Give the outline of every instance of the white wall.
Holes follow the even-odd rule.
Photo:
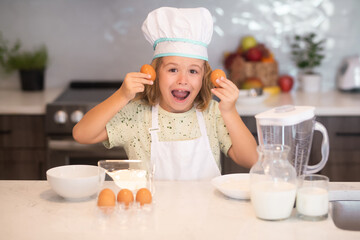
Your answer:
[[[152,58],[152,48],[143,37],[140,27],[149,11],[161,6],[188,7],[206,6],[213,15],[215,23],[215,29],[212,42],[209,47],[209,61],[213,68],[222,68],[222,59],[225,51],[235,51],[242,36],[252,34],[260,41],[265,43],[274,53],[280,65],[281,72],[296,75],[296,69],[290,60],[288,44],[286,38],[296,33],[315,31],[321,36],[327,38],[326,57],[322,67],[318,69],[324,76],[324,89],[334,88],[335,84],[335,76],[342,59],[348,55],[360,54],[360,0],[305,0],[301,1],[241,0],[222,1],[214,0],[185,0],[181,1],[163,0],[145,0],[139,1],[122,0],[0,0],[0,30],[5,38],[11,41],[21,40],[25,48],[31,49],[45,42],[49,50],[50,62],[46,76],[46,88],[65,86],[71,79],[123,79],[126,73],[130,71],[138,71],[141,65],[150,62]],[[7,75],[0,73],[0,88],[15,88],[19,86],[17,74]]]

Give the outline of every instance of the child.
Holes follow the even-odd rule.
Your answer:
[[[213,30],[213,23],[211,15],[206,8],[184,9],[171,8],[163,7],[155,10],[149,14],[142,27],[145,37],[153,46],[155,51],[152,65],[158,74],[154,83],[147,74],[136,72],[127,74],[121,87],[110,97],[89,111],[73,129],[73,138],[80,143],[91,144],[103,141],[106,147],[123,146],[129,158],[150,161],[155,167],[155,179],[172,180],[190,180],[209,179],[220,175],[220,150],[229,156],[240,165],[250,168],[257,161],[256,141],[244,124],[238,114],[235,105],[239,92],[237,88],[230,80],[222,78],[217,80],[220,88],[211,88],[210,75],[212,70],[208,63],[207,46],[210,42]],[[211,99],[213,93],[220,99],[219,103]]]

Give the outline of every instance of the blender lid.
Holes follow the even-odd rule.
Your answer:
[[[286,105],[282,105],[284,106],[277,107],[255,115],[256,119],[260,125],[275,125],[279,126],[284,125],[295,125],[299,123],[310,119],[315,116],[315,107],[309,106],[300,106]]]

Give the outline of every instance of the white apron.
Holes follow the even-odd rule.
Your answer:
[[[205,123],[202,113],[196,109],[197,118],[201,133],[201,137],[193,140],[163,142],[159,142],[157,132],[159,131],[158,120],[158,105],[157,105],[152,108],[152,127],[150,131],[152,141],[151,146],[151,161],[154,167],[154,178],[158,180],[192,180],[209,179],[221,175],[212,153],[206,130]]]

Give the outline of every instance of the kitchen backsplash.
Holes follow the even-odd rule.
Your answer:
[[[209,46],[209,62],[213,68],[223,68],[222,61],[225,52],[232,52],[238,47],[240,39],[246,35],[252,35],[271,49],[279,63],[280,73],[289,73],[296,77],[297,70],[290,57],[290,51],[288,39],[296,33],[303,33],[314,31],[322,38],[326,38],[326,57],[321,67],[317,69],[324,76],[323,90],[334,88],[336,83],[336,73],[344,57],[360,54],[360,1],[356,0],[243,0],[216,1],[212,0],[185,0],[181,1],[169,0],[143,0],[139,1],[125,0],[56,0],[52,1],[44,0],[0,0],[0,30],[5,38],[13,42],[17,39],[21,40],[25,48],[31,49],[44,43],[48,47],[50,58],[50,64],[46,73],[46,88],[63,87],[71,80],[75,79],[110,80],[123,79],[128,71],[138,71],[142,64],[151,62],[152,56],[152,48],[142,35],[141,28],[142,23],[150,11],[161,6],[184,7],[207,7],[213,15],[214,21],[214,32],[212,41]],[[19,88],[18,74],[7,75],[0,72],[0,88]]]

